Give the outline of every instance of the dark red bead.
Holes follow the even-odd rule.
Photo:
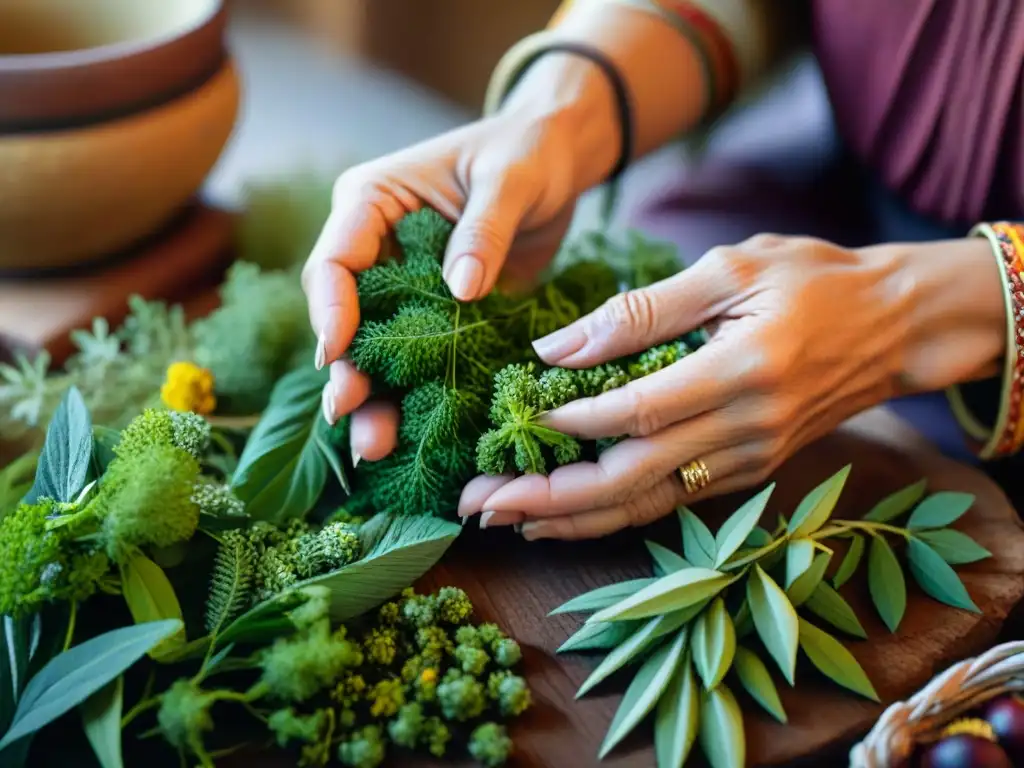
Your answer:
[[[983,711],[983,717],[991,726],[997,737],[1000,744],[1009,756],[1018,764],[1024,764],[1024,700],[1014,695],[1006,695],[998,698],[987,704]]]
[[[982,737],[965,734],[957,734],[943,739],[927,749],[923,755],[920,768],[1013,768],[1013,764],[1005,752],[998,744]]]

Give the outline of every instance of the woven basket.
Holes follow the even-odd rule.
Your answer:
[[[850,768],[896,768],[909,758],[918,744],[934,741],[943,727],[962,714],[1002,694],[1024,690],[1024,641],[1015,641],[996,646],[984,654],[953,665],[906,701],[895,703],[887,708],[871,731],[850,752]]]

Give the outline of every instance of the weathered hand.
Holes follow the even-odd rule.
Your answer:
[[[900,391],[915,281],[904,278],[899,250],[880,248],[852,251],[815,239],[760,235],[736,246],[713,249],[693,267],[651,287],[618,295],[596,312],[534,344],[545,364],[574,368],[587,368],[665,342],[703,325],[710,333],[708,344],[668,368],[597,397],[578,400],[546,415],[546,426],[586,439],[628,436],[591,463],[578,463],[557,469],[548,476],[528,475],[516,478],[479,477],[462,494],[460,515],[482,513],[481,526],[522,523],[526,538],[583,538],[603,535],[628,526],[646,524],[685,503],[759,484],[799,448],[836,427],[849,417]],[[706,463],[711,482],[697,494],[687,494],[677,468],[697,459]],[[928,388],[929,368],[923,365],[916,387]]]

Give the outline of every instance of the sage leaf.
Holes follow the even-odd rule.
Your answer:
[[[907,526],[910,530],[916,530],[934,528],[942,528],[956,521],[968,511],[974,503],[975,497],[971,494],[956,492],[938,492],[925,499],[915,508],[908,521]]]
[[[785,584],[787,590],[804,573],[810,568],[814,560],[815,548],[813,540],[805,539],[791,539],[786,547],[786,561]]]
[[[848,465],[815,488],[801,501],[788,525],[787,530],[791,537],[800,537],[807,536],[821,528],[827,521],[831,515],[838,500],[850,472],[850,465]]]
[[[703,568],[713,568],[716,557],[716,549],[715,538],[701,519],[685,506],[678,510],[681,524],[683,544],[683,553],[686,559],[695,566]]]
[[[693,567],[664,576],[630,596],[594,614],[587,620],[592,623],[605,621],[643,618],[686,608],[717,594],[735,578],[707,568]]]
[[[688,620],[678,614],[667,614],[650,619],[634,632],[630,637],[608,654],[581,685],[576,694],[577,699],[584,696],[597,685],[608,677],[632,662],[664,636],[681,628]]]
[[[744,597],[733,618],[733,622],[736,633],[738,639],[741,639],[755,630],[748,601]]]
[[[907,555],[911,573],[918,584],[927,594],[945,604],[971,612],[980,613],[978,608],[970,597],[962,581],[952,567],[934,550],[919,539],[911,538],[908,544]]]
[[[732,664],[736,649],[736,633],[723,599],[719,597],[712,601],[709,608],[700,614],[694,622],[690,634],[690,649],[695,667],[705,689],[709,690],[715,687],[725,676]]]
[[[330,445],[325,436],[329,426],[326,421],[318,419],[316,423],[314,440],[339,484],[346,494],[351,494],[351,487],[347,475],[334,447]]]
[[[755,565],[753,572],[747,580],[747,597],[755,627],[766,648],[775,661],[786,680],[793,686],[799,635],[798,618],[795,609],[784,592],[759,565]]]
[[[613,648],[619,645],[629,637],[637,628],[637,623],[631,622],[612,622],[604,624],[584,624],[557,649],[555,653],[564,653],[572,651],[593,650],[605,650]]]
[[[948,563],[952,565],[960,565],[973,563],[991,557],[991,553],[967,535],[955,529],[940,529],[936,530],[917,531],[914,535],[933,549]]]
[[[892,549],[886,540],[881,535],[873,537],[869,553],[868,568],[868,584],[871,597],[883,621],[891,632],[895,632],[902,620],[906,607],[906,585],[901,567]]]
[[[92,694],[116,678],[159,643],[181,631],[181,622],[175,619],[119,628],[90,639],[58,655],[43,667],[27,685],[17,707],[10,728],[0,742],[0,750],[45,726],[81,703]]]
[[[741,547],[750,535],[759,521],[770,497],[775,487],[775,483],[771,483],[762,491],[747,501],[722,524],[715,538],[715,544],[716,552],[714,562],[714,567],[719,568]]]
[[[765,664],[756,653],[745,647],[741,646],[736,649],[734,668],[743,687],[760,706],[779,722],[785,724],[787,717],[776,687]]]
[[[315,426],[322,418],[321,399],[322,389],[327,380],[327,373],[303,366],[285,375],[275,385],[266,408],[243,449],[231,481],[232,490],[246,505],[246,511],[253,519],[280,524],[304,517],[317,502],[326,484],[328,463],[317,443]]]
[[[849,547],[832,580],[833,585],[837,590],[844,585],[855,573],[861,561],[865,548],[865,540],[863,536],[855,533],[850,542]]]
[[[674,640],[663,644],[646,660],[627,689],[613,719],[599,752],[599,759],[603,759],[617,745],[653,710],[659,699],[666,690],[681,660],[686,640],[686,632],[678,632]]]
[[[659,768],[683,768],[697,736],[699,723],[700,697],[697,682],[691,665],[685,657],[681,661],[668,687],[659,699],[656,711],[654,728],[656,763]]]
[[[85,733],[101,768],[123,768],[121,719],[123,707],[123,677],[119,676],[85,700],[80,708]]]
[[[810,568],[800,575],[786,591],[790,601],[794,607],[799,607],[807,601],[822,582],[831,559],[828,554],[820,553],[814,559]]]
[[[834,627],[850,635],[863,639],[867,639],[867,635],[852,608],[842,596],[826,582],[822,581],[804,604],[805,608]]]
[[[162,656],[173,651],[186,642],[182,610],[174,589],[164,571],[155,563],[140,552],[135,552],[122,567],[122,591],[131,614],[136,624],[143,624],[168,619],[175,619],[182,622],[180,631],[155,646],[147,653],[158,662]]]
[[[744,768],[746,762],[745,735],[743,728],[742,713],[736,700],[730,689],[723,683],[714,689],[703,694],[701,704],[699,737],[702,750],[712,768]]]
[[[93,440],[91,418],[87,407],[78,389],[72,385],[66,392],[49,423],[34,482],[25,499],[26,503],[34,503],[44,497],[67,503],[74,501],[88,481],[92,465]]]
[[[549,612],[548,616],[576,612],[587,612],[596,611],[611,606],[623,599],[636,594],[639,590],[656,582],[656,578],[639,578],[616,583],[591,590],[568,601]]]
[[[650,540],[645,540],[645,544],[654,562],[656,569],[663,575],[687,568],[691,566],[689,562],[683,557],[658,543]]]
[[[93,452],[92,456],[93,466],[93,473],[95,477],[101,477],[115,457],[114,449],[120,441],[120,431],[103,425],[93,425]]]
[[[927,485],[927,480],[923,479],[911,485],[897,491],[880,501],[864,516],[864,520],[881,523],[887,523],[907,512],[923,498]]]
[[[799,635],[801,647],[811,662],[824,674],[838,684],[873,701],[880,701],[870,681],[860,665],[846,647],[832,636],[804,620],[800,619]]]
[[[770,543],[773,539],[771,534],[765,529],[759,526],[755,526],[744,542],[744,547],[757,548],[762,547]]]
[[[417,580],[436,564],[463,529],[459,523],[425,515],[411,516],[389,516],[390,522],[383,537],[359,560],[332,572],[299,582],[294,589],[314,584],[326,587],[330,590],[330,617],[336,622],[346,621],[360,615],[389,599]]]

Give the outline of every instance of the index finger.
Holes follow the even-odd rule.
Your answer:
[[[331,212],[302,271],[302,285],[308,299],[310,323],[318,338],[317,365],[321,366],[337,360],[350,345],[360,321],[355,273],[366,269],[375,264],[389,230],[389,219],[381,201],[354,195],[349,186],[339,182],[335,189]]]

